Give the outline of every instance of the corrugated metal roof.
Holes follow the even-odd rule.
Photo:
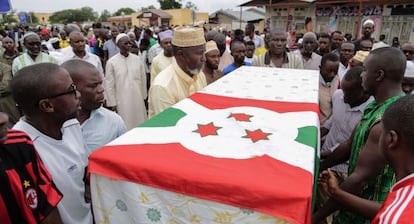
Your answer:
[[[244,22],[246,22],[260,20],[264,19],[265,15],[265,13],[264,12],[254,11],[242,11],[242,16],[241,20]],[[219,14],[222,14],[230,17],[234,19],[235,20],[239,20],[240,18],[240,11],[224,10],[219,10],[209,15],[210,18],[214,18],[215,17]]]
[[[171,15],[160,9],[150,9],[147,11],[143,12],[137,16],[137,18],[141,18],[140,17],[142,14],[150,12],[157,15],[159,17],[163,19],[171,19],[172,17]]]

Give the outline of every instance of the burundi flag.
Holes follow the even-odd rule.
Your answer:
[[[90,172],[121,180],[136,182],[145,185],[217,202],[254,210],[275,216],[293,223],[310,223],[312,191],[318,136],[318,104],[314,102],[292,102],[225,96],[226,94],[210,94],[222,91],[221,85],[194,94],[127,133],[91,155],[89,167]],[[227,87],[228,95],[237,95],[238,87],[234,91]],[[226,79],[221,83],[226,85]]]

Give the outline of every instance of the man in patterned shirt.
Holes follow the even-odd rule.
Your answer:
[[[320,181],[329,192],[334,199],[349,207],[368,218],[373,218],[372,223],[379,223],[383,224],[394,223],[412,223],[412,218],[414,214],[414,176],[413,169],[414,159],[413,155],[414,143],[412,137],[414,133],[412,127],[414,124],[414,115],[412,112],[414,109],[414,95],[408,95],[398,100],[387,108],[382,119],[382,125],[380,140],[380,148],[390,166],[394,168],[396,177],[398,181],[391,189],[383,204],[360,198],[353,195],[340,189],[332,172],[328,171],[324,171],[321,175]]]
[[[367,105],[360,123],[354,131],[350,138],[339,146],[332,154],[328,155],[326,159],[321,162],[321,170],[323,170],[337,164],[344,162],[349,158],[348,178],[341,185],[341,189],[369,200],[383,202],[392,185],[395,183],[394,171],[386,163],[384,156],[379,149],[379,137],[381,133],[381,128],[380,123],[384,112],[387,107],[404,95],[401,88],[401,84],[406,66],[405,57],[399,49],[387,47],[377,49],[371,52],[364,62],[364,71],[362,74],[364,90],[374,96],[374,101]],[[368,219],[358,214],[342,209],[336,217],[333,223],[366,223]],[[317,211],[313,217],[313,222],[316,223],[335,211],[342,207],[338,202],[330,199],[324,207]]]

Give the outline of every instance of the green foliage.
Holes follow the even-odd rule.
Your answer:
[[[137,12],[134,9],[126,7],[127,8],[121,8],[116,11],[113,15],[114,16],[121,16],[123,11],[124,15],[130,15],[135,12]]]
[[[187,2],[186,3],[184,8],[189,9],[191,9],[195,11],[199,11],[198,10],[197,4],[196,6],[193,2],[189,1]]]
[[[169,9],[180,9],[182,6],[182,0],[156,0],[159,2],[160,6],[160,8],[164,10]]]
[[[110,16],[111,18],[111,13],[109,11],[105,9],[106,10],[103,10],[99,18],[99,21],[102,22],[108,21],[107,20]]]
[[[15,11],[10,11],[12,12],[2,14],[2,19],[0,20],[2,24],[8,23],[6,24],[14,23],[18,23],[18,21],[15,17]]]
[[[96,18],[98,14],[94,12],[92,8],[88,7],[83,7],[80,9],[72,9],[64,10],[56,12],[50,17],[50,21],[53,23],[61,23],[66,24],[75,22],[94,21],[95,21]]]
[[[153,5],[150,5],[146,7],[140,7],[142,8],[138,11],[142,12],[147,11],[150,9],[155,9],[157,8]]]

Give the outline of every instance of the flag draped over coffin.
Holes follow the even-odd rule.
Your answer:
[[[294,223],[310,223],[313,176],[318,137],[318,106],[313,89],[304,96],[308,102],[300,102],[297,97],[284,99],[274,94],[273,100],[268,100],[266,90],[257,89],[256,97],[241,97],[246,91],[237,92],[242,87],[232,89],[232,79],[241,80],[250,88],[256,83],[245,83],[246,77],[232,75],[202,92],[196,93],[122,136],[90,156],[90,172],[122,180],[132,181],[142,184],[209,200],[255,210],[281,218]],[[264,79],[271,81],[276,78],[287,78],[282,74],[268,74],[269,78],[260,74],[257,79]],[[306,82],[314,83],[315,75],[306,74],[302,76],[292,75]],[[226,84],[227,94],[219,93]],[[317,88],[317,81],[312,88]],[[262,85],[269,85],[268,81]],[[290,99],[298,102],[286,101]],[[244,68],[248,74],[249,69]]]

